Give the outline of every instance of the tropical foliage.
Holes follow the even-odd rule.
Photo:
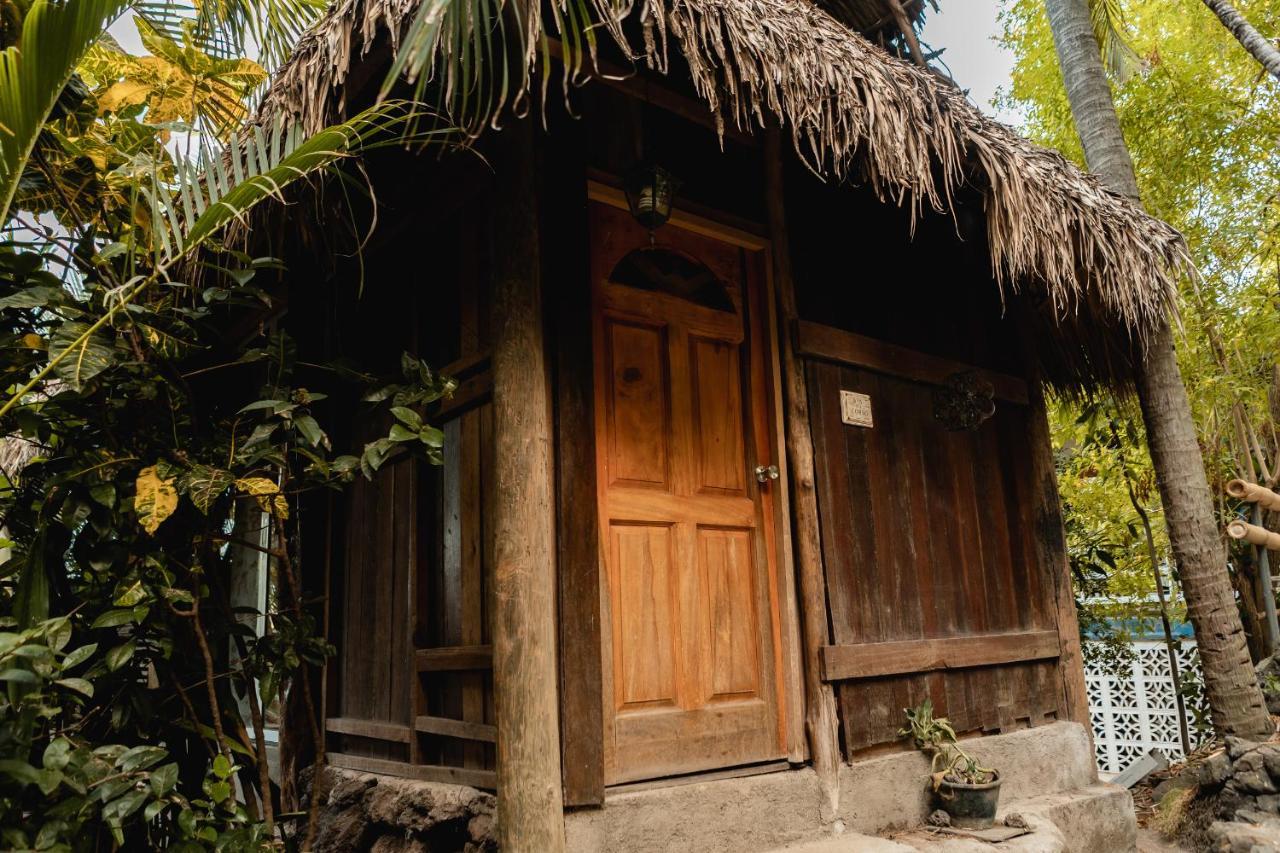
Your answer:
[[[1107,0],[1109,19],[1138,61],[1111,80],[1121,121],[1147,209],[1184,231],[1204,279],[1187,283],[1182,293],[1179,359],[1194,409],[1211,485],[1224,521],[1242,509],[1225,497],[1222,487],[1231,476],[1275,484],[1280,444],[1277,440],[1277,354],[1280,350],[1278,227],[1280,223],[1280,170],[1275,169],[1275,140],[1280,137],[1280,87],[1201,4],[1188,4],[1175,15],[1167,4],[1148,0]],[[1152,576],[1140,515],[1126,490],[1132,485],[1139,505],[1152,517],[1158,554],[1168,559],[1159,500],[1137,413],[1104,399],[1085,410],[1062,404],[1055,421],[1063,497],[1068,509],[1068,533],[1078,566],[1112,602],[1111,615],[1151,617]],[[1026,133],[1084,163],[1041,0],[1014,0],[1003,12],[1004,43],[1018,60],[1003,105],[1023,114]],[[1256,655],[1261,648],[1251,549],[1232,548],[1231,567]],[[1263,32],[1280,30],[1280,3],[1256,0],[1242,9]]]
[[[409,354],[394,378],[299,360],[295,343],[269,321],[280,299],[281,263],[242,242],[257,205],[287,203],[291,184],[354,183],[347,165],[354,154],[385,143],[404,144],[416,108],[392,101],[307,137],[290,125],[250,126],[250,99],[265,73],[254,61],[214,52],[250,37],[264,45],[297,32],[274,26],[276,13],[304,22],[306,4],[215,5],[216,15],[188,14],[175,33],[148,7],[137,25],[148,54],[132,57],[103,33],[122,5],[104,0],[35,0],[0,66],[0,206],[6,226],[0,241],[0,431],[5,468],[0,484],[0,683],[0,845],[11,850],[305,848],[316,824],[303,792],[269,778],[266,729],[280,727],[280,752],[324,763],[316,685],[330,649],[322,633],[297,530],[311,508],[394,455],[409,453],[438,462],[443,435],[424,420],[425,409],[453,386]],[[321,387],[345,389],[389,410],[396,427],[366,448],[334,446]],[[248,562],[276,579],[264,612],[235,598],[233,569]]]

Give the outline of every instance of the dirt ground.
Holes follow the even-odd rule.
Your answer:
[[[1137,847],[1138,853],[1193,853],[1189,849],[1164,839],[1158,832],[1145,828],[1140,828],[1138,834],[1138,842]]]

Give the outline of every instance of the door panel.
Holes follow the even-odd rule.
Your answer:
[[[609,371],[608,436],[610,483],[662,487],[666,485],[669,459],[667,417],[669,407],[666,334],[662,327],[610,319],[606,321]]]
[[[760,372],[764,365],[745,330],[761,326],[748,317],[764,256],[668,225],[658,246],[624,211],[596,204],[592,218],[599,513],[605,543],[604,634],[606,645],[606,781],[617,783],[781,758],[778,675],[779,641],[773,537],[763,521],[775,517],[770,488],[756,483],[753,468],[778,461],[765,457],[772,443],[758,433],[773,415]]]

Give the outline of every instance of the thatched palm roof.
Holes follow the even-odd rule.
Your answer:
[[[1129,380],[1132,347],[1171,311],[1180,277],[1191,265],[1181,234],[1148,215],[1055,152],[1039,147],[985,116],[958,92],[919,68],[891,57],[808,0],[640,0],[633,6],[593,0],[604,28],[621,50],[657,71],[666,72],[669,49],[682,53],[696,89],[718,119],[747,130],[763,126],[770,114],[782,117],[801,156],[826,175],[864,180],[883,198],[924,209],[948,210],[954,192],[967,183],[982,192],[994,276],[1004,293],[1036,288],[1049,298],[1056,335],[1045,343],[1054,380],[1063,388]],[[348,77],[378,37],[390,36],[393,48],[421,0],[338,0],[277,75],[262,105],[263,116],[294,118],[311,131],[340,117]],[[626,33],[643,29],[643,38],[631,39]]]

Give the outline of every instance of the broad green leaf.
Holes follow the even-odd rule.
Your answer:
[[[98,648],[97,642],[80,647],[68,653],[64,658],[61,664],[64,670],[72,669],[90,658]]]
[[[160,766],[151,772],[149,784],[156,797],[163,797],[176,786],[179,768],[175,762]]]
[[[80,390],[84,384],[110,366],[114,359],[114,349],[109,339],[100,331],[91,333],[89,324],[69,320],[59,326],[50,343],[49,352],[50,363],[61,357],[53,369],[54,374],[66,382],[74,390]]]
[[[234,482],[234,477],[230,472],[209,466],[195,465],[178,479],[178,489],[187,495],[194,505],[207,515],[214,503]]]
[[[115,627],[121,625],[130,623],[134,621],[134,615],[131,608],[125,608],[108,611],[102,614],[89,626],[93,629]]]
[[[415,412],[407,407],[397,406],[393,406],[390,411],[396,418],[416,433],[422,426],[422,418]]]
[[[130,749],[121,756],[117,763],[121,770],[127,772],[138,770],[147,769],[165,758],[169,754],[163,749],[158,747],[146,745],[140,745]]]
[[[59,679],[54,683],[75,691],[83,695],[88,698],[92,698],[94,694],[94,689],[92,683],[82,678],[65,678]]]
[[[134,655],[136,648],[136,643],[131,640],[109,650],[106,655],[105,660],[110,671],[116,671],[126,664]]]

